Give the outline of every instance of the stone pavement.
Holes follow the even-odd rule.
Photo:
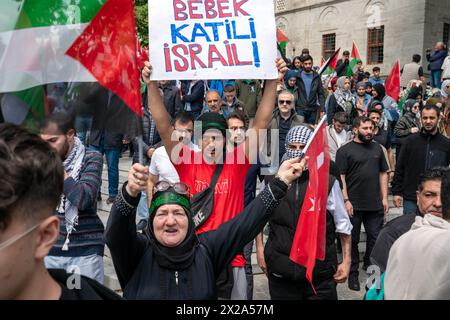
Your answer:
[[[254,277],[254,300],[269,300],[270,298],[268,287],[268,282],[266,277],[262,272],[257,263],[255,250],[254,248],[252,256],[252,262]],[[105,285],[120,294],[121,293],[120,286],[115,273],[109,250],[105,247],[104,267],[105,269]],[[347,283],[338,285],[338,296],[340,300],[362,300],[364,293],[364,288],[367,277],[366,273],[360,268],[360,272],[361,292],[356,292],[348,289]],[[98,212],[101,219],[105,226],[108,218],[111,206],[106,204],[106,200],[108,196],[107,168],[105,163],[103,171],[101,193],[102,191],[102,201],[98,203]],[[132,162],[127,153],[120,159],[119,170],[119,188],[127,178],[127,174]],[[390,210],[386,220],[389,221],[401,215],[402,209],[394,208],[391,195],[389,200],[390,206]],[[360,245],[359,244],[361,260],[365,251],[366,237],[362,226],[362,231]]]

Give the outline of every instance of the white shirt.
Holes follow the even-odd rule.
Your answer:
[[[152,175],[159,176],[159,181],[166,181],[172,183],[176,183],[180,182],[179,176],[168,155],[165,147],[161,146],[155,150],[152,156],[151,161],[149,168],[149,171]],[[191,144],[190,148],[197,152],[198,146]]]
[[[332,213],[334,222],[336,227],[336,233],[351,235],[351,230],[352,232],[353,227],[350,221],[345,205],[341,189],[338,181],[335,182],[328,196],[327,203],[327,209]]]
[[[336,137],[337,142],[338,144],[338,148],[340,148],[344,143],[348,141],[348,133],[344,130],[341,131],[341,133],[337,133],[335,129],[333,127],[332,129]]]

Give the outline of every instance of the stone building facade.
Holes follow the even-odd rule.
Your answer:
[[[450,43],[449,33],[450,23],[450,0],[275,0],[276,21],[279,28],[283,30],[290,39],[285,54],[290,58],[301,53],[302,48],[309,48],[312,56],[316,59],[315,64],[320,66],[320,60],[323,56],[327,57],[334,47],[341,48],[341,55],[344,50],[351,50],[353,41],[356,43],[366,69],[370,71],[375,65],[380,67],[384,75],[388,74],[395,61],[400,58],[401,66],[411,61],[413,54],[417,53],[422,55],[422,61],[425,72],[427,65],[424,52],[428,48],[434,49],[434,44],[438,41],[444,41]]]

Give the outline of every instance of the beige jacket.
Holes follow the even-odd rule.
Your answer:
[[[412,226],[411,230],[399,238],[392,247],[389,256],[384,283],[385,295],[385,300],[450,300],[450,223],[443,219],[429,214],[424,217],[417,217],[415,222]]]

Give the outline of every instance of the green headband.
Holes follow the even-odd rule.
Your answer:
[[[185,213],[189,214],[191,209],[191,207],[189,199],[185,196],[168,191],[170,192],[163,191],[165,192],[157,192],[155,195],[154,199],[152,200],[151,205],[149,209],[149,213],[150,217],[160,206],[167,204],[176,204],[182,206],[187,212]]]

